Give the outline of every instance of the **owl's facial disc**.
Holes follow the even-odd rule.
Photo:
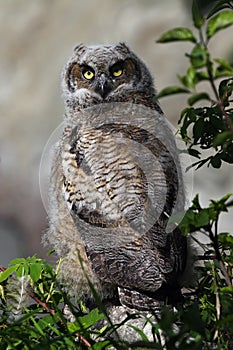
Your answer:
[[[85,59],[79,64],[76,58],[72,65],[70,65],[70,69],[66,71],[66,81],[69,91],[74,94],[74,98],[76,98],[80,89],[85,89],[94,93],[93,96],[95,100],[99,103],[104,100],[109,102],[113,98],[118,97],[128,89],[134,88],[140,80],[140,70],[136,68],[136,62],[131,58],[111,60],[105,59],[101,56],[98,61],[96,58],[91,61]],[[82,104],[80,99],[77,103]]]

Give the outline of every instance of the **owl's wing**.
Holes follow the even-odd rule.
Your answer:
[[[152,297],[165,284],[175,283],[177,275],[183,268],[186,255],[186,243],[177,230],[166,233],[167,218],[171,213],[177,198],[178,188],[178,175],[175,163],[165,146],[157,139],[147,131],[134,126],[118,124],[108,124],[94,128],[74,129],[66,141],[63,154],[64,184],[64,194],[72,216],[79,230],[89,259],[93,270],[100,279],[113,284],[119,286],[119,294],[123,304],[133,303],[138,292],[142,300]],[[135,291],[130,297],[130,291]],[[146,293],[144,299],[141,293]]]

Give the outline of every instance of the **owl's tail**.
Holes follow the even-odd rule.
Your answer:
[[[172,285],[162,285],[157,291],[153,292],[133,290],[127,289],[129,288],[118,287],[119,298],[121,305],[125,306],[125,307],[139,311],[150,311],[151,313],[158,314],[160,313],[162,307],[166,305],[166,306],[170,307],[174,306],[181,305],[183,297],[182,298],[181,290],[178,284]]]

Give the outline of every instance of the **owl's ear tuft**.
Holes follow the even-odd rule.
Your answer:
[[[125,42],[120,42],[116,45],[116,49],[118,49],[118,48],[122,50],[124,50],[122,51],[126,54],[130,52],[130,49],[129,48]]]
[[[81,44],[77,44],[74,48],[74,50],[73,48],[74,53],[77,53],[75,54],[83,52],[86,48],[86,47],[83,43],[79,43]]]

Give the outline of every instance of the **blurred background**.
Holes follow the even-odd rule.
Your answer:
[[[0,39],[1,43],[0,64],[0,116],[1,120],[0,135],[0,265],[6,265],[13,258],[31,255],[45,256],[46,251],[41,244],[41,234],[47,227],[46,213],[41,200],[39,184],[39,170],[40,160],[47,140],[56,127],[62,122],[63,112],[63,104],[60,91],[60,72],[75,45],[82,42],[91,44],[124,41],[148,64],[155,78],[157,91],[168,85],[173,85],[177,83],[176,75],[184,73],[188,63],[184,56],[184,52],[189,52],[191,47],[189,43],[171,44],[156,44],[155,40],[164,32],[176,26],[191,26],[189,0],[101,0],[79,0],[33,0],[9,0],[0,2]],[[195,176],[193,193],[200,192],[201,203],[207,204],[209,198],[217,198],[228,192],[233,192],[233,177],[231,168],[226,166],[218,170],[202,168]],[[211,49],[215,57],[228,58],[232,51],[232,28],[219,33]],[[181,109],[185,106],[185,96],[176,96],[160,100],[162,107],[171,123],[176,126]],[[228,214],[221,224],[223,230],[231,229],[233,225]]]

